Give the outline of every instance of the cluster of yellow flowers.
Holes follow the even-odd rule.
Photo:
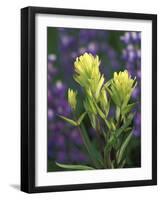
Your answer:
[[[100,73],[100,61],[98,56],[96,54],[95,58],[92,54],[85,53],[79,57],[77,57],[74,66],[75,73],[74,77],[75,81],[81,85],[85,92],[87,97],[84,103],[85,107],[86,110],[96,114],[97,113],[97,109],[95,107],[95,102],[100,104],[101,108],[105,114],[106,117],[108,115],[109,107],[109,102],[107,96],[107,92],[109,93],[113,101],[117,106],[121,108],[122,105],[125,106],[127,105],[132,93],[132,92],[136,85],[136,83],[135,79],[132,79],[127,70],[118,73],[114,71],[113,79],[104,84],[105,80],[104,75]],[[69,89],[68,92],[68,100],[71,107],[74,111],[76,109],[76,105],[77,99],[76,101],[77,92],[72,91],[74,90]]]

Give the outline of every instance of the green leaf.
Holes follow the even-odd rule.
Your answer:
[[[102,88],[101,92],[99,97],[100,107],[103,111],[104,112],[106,117],[107,117],[110,109],[110,100],[108,100],[107,93],[108,92],[104,89],[106,88]]]
[[[115,143],[117,139],[114,133],[112,133],[111,137],[110,137],[105,146],[104,151],[104,160],[106,164],[107,162],[107,164],[111,169],[112,165],[110,158],[110,152]]]
[[[97,86],[96,93],[95,92],[96,100],[98,98],[100,91],[104,81],[104,79],[103,74],[99,81]]]
[[[88,112],[85,112],[82,114],[81,115],[78,120],[77,122],[79,126],[80,125],[82,121],[87,113]]]
[[[95,168],[91,167],[84,165],[75,165],[65,164],[61,164],[56,162],[56,165],[62,168],[76,170],[92,170]]]
[[[125,108],[127,105],[129,101],[131,96],[131,92],[128,94],[127,95],[124,99],[122,106],[122,108]]]
[[[91,98],[89,97],[91,96],[87,96],[85,103],[86,103],[85,108],[86,110],[91,112],[95,114],[97,114],[97,111],[93,103],[93,99]]]
[[[110,131],[111,129],[111,125],[107,119],[104,119],[105,123],[107,126]]]
[[[137,82],[135,77],[132,90],[133,93],[133,91],[137,85]]]
[[[58,116],[60,117],[69,123],[74,126],[78,126],[77,122],[73,120],[60,115]]]
[[[104,130],[102,130],[102,131],[105,141],[107,141],[109,134],[109,132]]]
[[[108,81],[104,84],[104,86],[106,89],[111,85],[112,79]]]
[[[128,113],[133,109],[136,104],[137,103],[134,103],[130,104],[122,108],[121,111],[122,115],[124,115]]]
[[[121,102],[118,95],[115,90],[112,91],[108,88],[106,88],[108,93],[109,93],[113,101],[116,105],[120,106],[120,102]]]
[[[102,119],[105,119],[106,117],[102,110],[100,108],[97,104],[97,103],[93,97],[93,103],[98,113]]]
[[[124,132],[128,132],[132,130],[132,127],[129,127],[125,129]]]
[[[105,119],[106,117],[102,110],[101,110],[97,104],[95,104],[96,108],[98,113],[102,119]]]
[[[122,98],[122,93],[116,86],[112,81],[113,84],[111,86],[112,93],[114,91],[117,95],[117,96],[119,99],[120,101]]]
[[[92,126],[95,130],[96,128],[96,116],[94,114],[90,113],[88,113],[89,118]]]
[[[105,154],[109,154],[108,153],[111,149],[115,142],[116,138],[117,137],[113,134],[110,138],[106,145],[104,149]]]
[[[117,161],[118,165],[120,163],[122,159],[128,144],[129,144],[130,141],[132,137],[132,131],[126,138],[121,147],[118,155]]]
[[[114,124],[114,119],[112,118],[110,118],[108,122],[108,127],[111,131],[115,131],[116,129],[115,122]]]
[[[116,127],[113,121],[111,119],[111,123],[110,121],[112,130],[113,131],[117,130],[116,129]]]
[[[126,159],[125,159],[120,163],[119,168],[123,168],[126,163]]]
[[[105,119],[106,117],[102,110],[101,110],[97,104],[96,100],[92,97],[89,96],[87,97],[88,101],[93,108],[95,114],[97,114],[98,113],[102,119]]]
[[[110,110],[110,106],[111,100],[109,100],[109,102],[107,104],[107,108],[105,109],[104,107],[106,118],[108,115]]]
[[[82,122],[80,126],[81,130],[81,133],[83,141],[88,152],[89,156],[91,159],[95,167],[99,169],[103,167],[104,166],[103,163],[103,159],[99,151],[97,151],[97,149],[93,146],[91,142],[84,126]]]
[[[113,146],[109,143],[107,143],[104,149],[104,155],[105,159],[107,159],[110,151],[112,147]]]
[[[116,120],[119,121],[120,115],[120,109],[117,105],[116,107]]]
[[[108,165],[108,168],[112,168],[112,163],[110,159],[110,152],[112,148],[112,143],[107,143],[104,149],[104,162],[107,167]]]
[[[117,129],[115,132],[116,137],[119,137],[122,132],[127,128],[128,128],[128,127],[131,123],[133,119],[134,115],[135,114],[130,113],[132,114],[128,114],[130,115],[128,116],[126,122],[120,127],[122,128]]]

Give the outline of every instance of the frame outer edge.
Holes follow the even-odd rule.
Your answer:
[[[157,185],[157,15],[153,15],[152,24],[152,160],[152,176],[153,184],[156,185]]]
[[[29,124],[28,142],[29,141],[28,147],[29,161],[28,160],[29,166],[28,164],[29,170],[29,193],[33,193],[35,190],[35,177],[36,179],[35,172],[35,139],[36,135],[35,130],[35,125],[36,121],[35,114],[35,89],[35,83],[36,79],[35,72],[35,17],[36,13],[34,8],[30,7],[27,9],[29,10],[28,19],[28,36],[29,34],[28,41],[29,45],[28,50],[28,76],[29,74],[28,81],[28,88],[29,92],[28,96],[29,106],[28,110],[29,114],[29,120],[28,118]]]
[[[33,42],[35,39],[33,25],[34,27],[34,13],[31,7],[27,7],[22,9],[21,10],[21,187],[21,191],[25,192],[30,193],[34,192],[35,184],[35,148],[34,150],[35,142],[35,62],[35,45]]]
[[[29,185],[28,174],[29,176],[28,167],[28,45],[28,9],[26,8],[22,9],[21,10],[21,190],[25,192],[28,192]]]

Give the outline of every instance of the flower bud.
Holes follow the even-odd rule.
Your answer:
[[[76,101],[77,92],[75,92],[71,89],[69,87],[68,92],[68,102],[72,109],[75,110],[76,109],[77,99]]]

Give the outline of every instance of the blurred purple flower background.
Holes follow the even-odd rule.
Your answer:
[[[131,32],[84,29],[60,28],[54,28],[50,27],[48,30],[48,95],[48,165],[48,171],[54,171],[59,170],[54,164],[55,161],[63,163],[88,163],[90,162],[82,144],[83,144],[82,140],[77,129],[72,127],[60,119],[58,115],[61,115],[71,117],[71,112],[67,102],[67,88],[72,86],[73,89],[75,86],[72,76],[73,72],[73,65],[75,58],[85,52],[89,52],[95,55],[96,53],[101,59],[101,71],[105,74],[107,78],[111,77],[114,71],[118,71],[126,68],[132,76],[137,78],[138,84],[133,94],[133,98],[138,102],[135,111],[134,128],[133,132],[136,137],[135,144],[132,144],[132,150],[137,144],[140,149],[141,123],[141,93],[140,89],[141,85],[141,34],[138,32]],[[134,156],[133,160],[129,160],[129,165],[136,166],[140,163],[140,160],[136,161],[136,156]],[[89,134],[93,137],[92,129]]]
[[[136,77],[138,82],[137,86],[134,91],[132,95],[133,99],[138,102],[137,103],[136,113],[134,121],[134,130],[133,132],[135,136],[140,136],[141,134],[141,103],[140,105],[141,99],[141,33],[139,32],[125,32],[123,36],[120,38],[122,42],[123,42],[125,46],[123,50],[123,54],[122,57],[125,62],[125,65],[132,77]]]

